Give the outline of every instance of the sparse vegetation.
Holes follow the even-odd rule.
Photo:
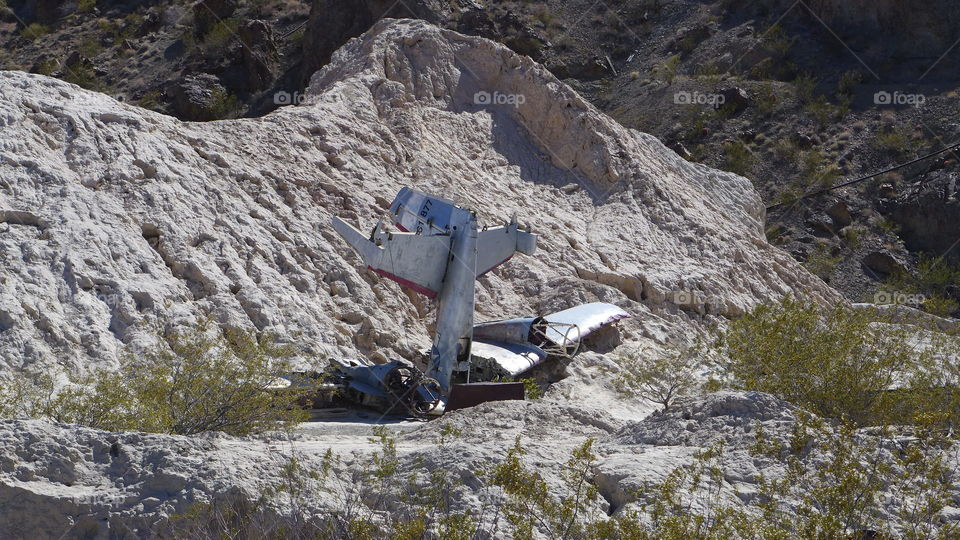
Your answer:
[[[655,67],[654,72],[656,76],[669,84],[673,82],[676,76],[677,70],[681,62],[681,58],[678,54],[670,57],[665,61]]]
[[[4,416],[30,416],[114,431],[146,431],[189,435],[206,431],[220,431],[240,435],[282,428],[304,419],[304,412],[295,404],[305,390],[270,389],[279,374],[288,371],[289,348],[276,346],[270,337],[237,331],[215,331],[204,325],[185,333],[167,336],[156,348],[137,357],[129,356],[117,371],[98,371],[86,376],[77,377],[65,388],[56,390],[50,375],[21,375],[0,389],[6,409],[0,409]]]
[[[226,118],[238,110],[240,106],[240,103],[236,96],[224,89],[215,87],[212,91],[210,113],[213,118],[218,119]]]
[[[815,94],[817,85],[817,80],[812,76],[808,74],[800,74],[793,82],[797,98],[804,105],[814,102],[816,98]]]
[[[729,503],[728,475],[730,455],[721,441],[696,452],[690,463],[673,468],[666,476],[627,493],[633,508],[621,508],[610,517],[594,512],[601,499],[595,476],[598,458],[591,438],[576,446],[561,469],[559,485],[549,482],[527,462],[527,451],[518,436],[501,461],[476,475],[483,480],[478,499],[484,503],[478,513],[463,510],[457,493],[464,488],[463,476],[455,474],[452,460],[437,464],[425,478],[419,465],[405,471],[399,457],[396,438],[380,426],[371,440],[379,449],[370,459],[353,464],[346,484],[336,478],[345,464],[329,449],[316,469],[307,467],[294,455],[284,468],[283,480],[258,500],[231,499],[198,505],[169,520],[178,537],[289,538],[519,538],[650,540],[657,539],[793,538],[810,539],[849,537],[853,531],[873,530],[895,537],[895,531],[882,515],[896,516],[907,538],[948,538],[957,533],[957,524],[941,522],[941,513],[951,502],[950,486],[955,476],[943,452],[951,443],[925,431],[908,441],[885,430],[870,436],[847,424],[834,425],[798,410],[789,436],[767,434],[763,423],[754,424],[755,443],[748,449],[755,464],[782,474],[758,478],[759,488],[750,507]],[[303,510],[303,499],[323,494],[338,510],[311,517]],[[439,431],[437,456],[448,456],[461,433],[447,424]],[[288,508],[286,515],[275,508]]]
[[[857,86],[863,82],[864,78],[864,74],[856,70],[844,72],[840,77],[838,83],[838,94],[846,96],[852,96],[854,93]]]
[[[944,317],[950,316],[960,310],[960,305],[952,293],[960,283],[960,267],[954,265],[942,258],[935,258],[927,256],[921,256],[915,273],[898,272],[888,278],[886,282],[887,288],[901,292],[905,294],[920,295],[924,298],[922,307],[927,312]]]
[[[842,259],[842,255],[831,253],[831,247],[825,243],[818,243],[810,253],[803,264],[810,272],[816,275],[825,281],[829,281],[837,266]]]
[[[812,150],[802,154],[801,161],[801,170],[809,186],[814,186],[824,188],[832,186],[836,182],[840,175],[839,167],[834,163],[829,163],[820,151]]]
[[[652,352],[627,354],[619,357],[617,363],[621,369],[614,383],[618,391],[627,396],[637,396],[651,401],[662,406],[664,411],[668,410],[677,398],[691,393],[699,387],[698,377],[703,365],[701,358],[702,351],[700,347],[696,346],[659,353]]]
[[[892,129],[879,133],[874,140],[874,145],[877,149],[895,156],[901,156],[907,153],[911,146],[911,142],[909,136],[902,130],[896,129]]]
[[[49,28],[43,24],[37,23],[32,23],[21,29],[20,34],[23,38],[33,41],[49,33]]]
[[[235,18],[228,18],[217,22],[201,39],[202,47],[207,54],[219,54],[229,45],[232,40],[236,38],[239,21]]]
[[[807,102],[804,108],[806,112],[812,116],[819,127],[823,127],[829,124],[837,115],[837,108],[828,102],[825,96],[820,95],[816,98]]]
[[[844,306],[823,310],[786,297],[780,304],[765,305],[733,322],[721,342],[729,358],[729,371],[735,386],[775,394],[829,418],[848,419],[860,425],[906,424],[930,421],[930,414],[938,415],[935,424],[954,427],[960,419],[960,410],[956,409],[958,387],[942,383],[958,376],[948,360],[960,351],[955,335],[939,335],[929,347],[919,351],[912,344],[908,332],[900,327],[875,323],[885,321],[878,313],[867,310],[856,311]],[[895,381],[899,384],[898,390],[892,391]]]
[[[90,90],[100,90],[101,84],[93,68],[89,63],[81,61],[69,65],[65,65],[63,71],[64,72],[63,79],[68,82]]]
[[[754,158],[748,147],[742,141],[728,141],[723,144],[724,158],[723,169],[746,177],[752,170],[754,163]]]

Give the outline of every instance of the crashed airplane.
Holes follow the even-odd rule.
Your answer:
[[[578,352],[582,339],[598,329],[631,316],[617,306],[604,303],[590,303],[547,315],[474,324],[475,280],[508,260],[517,252],[532,256],[536,249],[537,236],[519,226],[515,219],[503,226],[478,228],[476,213],[451,202],[404,186],[391,205],[390,212],[397,232],[384,232],[382,219],[368,237],[338,217],[333,218],[333,228],[354,248],[369,269],[438,302],[437,324],[425,377],[410,363],[399,359],[377,366],[365,362],[340,364],[331,369],[330,379],[356,402],[384,410],[418,414],[440,414],[446,410],[497,399],[523,399],[523,389],[518,383],[494,385],[478,381],[517,377],[551,357],[571,358]],[[470,381],[474,384],[454,384],[455,377]]]

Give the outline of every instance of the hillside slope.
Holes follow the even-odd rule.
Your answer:
[[[537,256],[518,259],[479,281],[479,318],[542,312],[597,298],[621,304],[637,316],[629,332],[661,339],[689,335],[692,320],[739,313],[759,302],[789,293],[832,301],[836,293],[762,238],[762,202],[746,179],[684,161],[650,136],[625,129],[604,116],[541,67],[499,45],[412,21],[387,21],[345,47],[313,81],[307,102],[261,118],[190,124],[124,104],[53,79],[15,72],[0,73],[1,222],[0,237],[0,347],[7,368],[63,363],[73,369],[112,363],[125,345],[148,343],[156,329],[191,323],[207,315],[221,325],[269,331],[300,347],[305,363],[360,355],[413,357],[428,341],[427,325],[433,319],[428,303],[357,267],[357,259],[327,226],[333,214],[369,228],[403,184],[451,197],[478,210],[483,223],[497,223],[515,213],[543,236]],[[521,106],[484,106],[473,103],[477,91],[525,96]]]

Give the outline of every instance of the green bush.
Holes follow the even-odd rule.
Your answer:
[[[201,41],[204,52],[208,54],[220,54],[237,36],[237,32],[239,25],[239,19],[231,17],[217,22],[202,38]]]
[[[228,117],[239,109],[241,105],[237,97],[225,89],[219,88],[214,88],[211,97],[210,116],[215,119],[222,119]]]
[[[837,266],[842,259],[842,254],[835,255],[831,254],[831,249],[828,243],[818,243],[812,251],[808,254],[807,258],[803,263],[805,268],[825,281],[829,281]]]
[[[870,329],[870,317],[841,306],[828,310],[822,310],[787,297],[779,304],[760,306],[750,313],[732,322],[723,342],[730,361],[730,371],[737,385],[743,388],[771,393],[831,418],[849,417],[860,423],[868,423],[882,411],[887,390],[893,382],[898,369],[912,361],[912,352],[903,333],[891,330],[879,332]]]
[[[814,77],[808,74],[801,74],[794,80],[794,84],[797,97],[800,102],[805,105],[813,102],[816,98],[815,92],[818,82]]]
[[[681,57],[678,55],[673,55],[665,61],[654,68],[654,74],[669,84],[673,82],[676,76],[676,74],[681,62]]]
[[[951,297],[951,290],[960,283],[960,266],[953,265],[941,257],[933,257],[921,255],[915,272],[896,272],[885,281],[886,288],[907,294],[916,294],[924,296],[923,309],[928,312],[938,316],[945,317],[949,316],[956,312],[960,307],[955,299]],[[899,232],[899,226],[889,230],[895,234]]]
[[[49,33],[50,29],[45,25],[38,23],[31,23],[20,30],[20,35],[25,38],[32,41]]]
[[[754,158],[751,152],[744,143],[737,141],[728,141],[723,144],[724,158],[723,169],[740,175],[745,176],[752,171],[754,164]]]
[[[838,83],[838,94],[846,96],[853,96],[857,86],[862,83],[865,77],[863,73],[856,70],[844,72],[840,77]]]
[[[895,156],[901,156],[907,153],[912,146],[911,140],[904,130],[891,130],[880,133],[874,140],[874,145],[877,149]]]
[[[960,374],[950,368],[951,360],[960,350],[956,336],[942,333],[934,334],[929,347],[917,348],[909,331],[871,310],[854,310],[843,305],[824,310],[786,297],[781,303],[760,306],[750,313],[732,322],[719,343],[729,359],[729,372],[735,387],[771,393],[829,418],[848,419],[859,425],[877,425],[934,421],[939,427],[960,425],[958,386],[943,381],[960,380]],[[937,411],[936,418],[931,418],[931,411]]]
[[[184,333],[170,335],[157,347],[137,357],[130,355],[117,371],[101,371],[74,380],[72,384],[54,393],[51,377],[21,376],[0,389],[0,397],[21,396],[15,409],[0,409],[6,415],[38,417],[113,431],[143,431],[189,435],[207,431],[219,431],[240,435],[287,427],[305,419],[306,412],[296,405],[307,389],[279,390],[271,389],[279,374],[288,372],[289,348],[276,346],[270,337],[233,330],[215,331],[203,325]]]

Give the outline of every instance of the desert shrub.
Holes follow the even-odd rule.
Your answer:
[[[88,58],[92,58],[103,52],[103,46],[100,41],[95,38],[90,37],[83,40],[77,50],[84,56]]]
[[[798,410],[789,433],[767,434],[762,423],[754,424],[754,444],[746,449],[755,464],[775,474],[757,479],[758,488],[749,506],[729,503],[728,450],[721,441],[696,452],[691,462],[675,468],[659,480],[626,492],[626,502],[643,503],[608,517],[591,512],[601,501],[594,477],[598,458],[591,438],[576,446],[562,467],[559,484],[549,484],[526,460],[527,451],[518,437],[503,459],[476,474],[478,500],[485,502],[477,514],[455,509],[454,494],[468,483],[453,469],[457,456],[451,444],[462,435],[448,423],[439,430],[437,461],[428,472],[423,463],[400,460],[396,438],[384,427],[377,427],[371,440],[378,448],[372,456],[357,460],[349,467],[329,449],[316,467],[307,467],[295,454],[285,462],[278,482],[254,500],[231,497],[198,505],[167,520],[174,537],[205,538],[469,538],[652,539],[800,538],[805,539],[850,538],[870,529],[890,537],[900,534],[907,538],[950,538],[958,532],[956,524],[941,522],[957,473],[948,464],[949,442],[927,431],[903,438],[885,429],[870,434],[849,424],[835,425]],[[305,509],[307,497],[327,500],[333,510],[320,515]],[[883,515],[897,519],[897,529]],[[741,450],[732,459],[743,462]]]
[[[960,354],[960,341],[951,333],[937,332],[930,334],[928,347],[917,347],[910,331],[872,310],[854,310],[843,305],[827,309],[805,304],[788,297],[778,303],[760,306],[750,313],[732,322],[719,343],[729,359],[728,370],[735,387],[771,393],[829,418],[847,419],[859,425],[911,424],[922,423],[940,429],[953,429],[960,424],[960,391],[954,381],[960,384],[960,374],[952,368]]]
[[[813,102],[816,98],[815,93],[818,82],[814,77],[808,74],[801,74],[793,82],[798,100],[805,105]]]
[[[85,62],[76,62],[72,64],[63,66],[63,80],[89,90],[99,90],[102,86],[92,66]]]
[[[760,114],[764,117],[770,116],[776,109],[779,102],[773,86],[768,83],[763,83],[757,88],[756,95],[757,108]]]
[[[788,297],[779,303],[760,306],[750,313],[732,322],[722,342],[729,357],[729,368],[737,385],[743,388],[771,393],[831,418],[848,417],[859,423],[869,423],[876,420],[891,398],[886,391],[891,387],[898,370],[913,363],[913,351],[904,332],[887,328],[881,331],[871,328],[872,317],[867,313],[854,311],[844,306],[824,310]]]
[[[805,268],[825,281],[829,281],[837,266],[842,259],[842,255],[839,254],[835,255],[831,253],[831,248],[828,243],[820,242],[814,248],[808,255],[803,264]]]
[[[663,62],[657,65],[653,70],[655,75],[669,84],[673,82],[676,76],[678,67],[680,66],[681,58],[679,55],[673,55]]]
[[[525,398],[528,400],[535,400],[543,398],[543,391],[535,379],[531,377],[532,378],[524,378],[519,380],[524,384]]]
[[[838,82],[838,93],[841,95],[849,96],[853,95],[857,86],[862,83],[865,77],[863,73],[857,70],[853,70],[842,73]]]
[[[20,30],[20,35],[26,39],[33,41],[49,33],[50,29],[45,25],[38,23],[31,23]]]
[[[513,447],[509,449],[505,459],[494,467],[489,477],[491,485],[500,487],[507,497],[503,505],[503,514],[514,529],[514,538],[533,539],[535,531],[545,531],[548,538],[589,538],[588,532],[594,523],[586,517],[586,513],[599,496],[598,488],[590,481],[597,457],[593,452],[593,439],[589,439],[573,451],[571,458],[564,465],[563,479],[568,491],[557,496],[553,494],[545,480],[535,471],[530,470],[521,460],[525,452],[518,436]]]
[[[802,154],[800,160],[800,168],[809,186],[828,187],[832,186],[836,182],[840,175],[840,171],[838,167],[835,163],[831,163],[824,157],[822,153],[816,150],[811,150]]]
[[[239,24],[238,19],[232,17],[217,22],[201,39],[203,49],[208,54],[218,54],[223,52],[223,51],[237,35],[237,31]]]
[[[762,47],[764,51],[778,61],[785,59],[790,53],[793,46],[793,41],[780,25],[774,25],[767,30],[762,42]]]
[[[874,146],[880,151],[891,154],[895,156],[901,156],[907,153],[912,145],[910,138],[904,130],[899,130],[895,129],[893,130],[885,131],[877,135],[874,141]]]
[[[51,57],[44,57],[37,63],[35,71],[39,74],[48,76],[57,71],[60,66],[58,61]]]
[[[237,97],[225,89],[219,88],[213,88],[211,97],[210,116],[217,119],[226,118],[239,109],[240,103]]]
[[[952,297],[951,293],[960,283],[960,266],[952,264],[943,258],[921,255],[915,272],[897,272],[887,278],[885,285],[889,289],[908,294],[920,295],[924,297],[923,309],[928,312],[939,316],[946,317],[956,313],[960,307],[956,298]],[[894,228],[889,232],[898,233],[900,228]]]
[[[80,12],[88,12],[93,11],[97,4],[97,0],[79,0],[77,4],[77,10]]]
[[[0,418],[9,418],[22,417],[31,418],[42,417],[49,410],[48,405],[55,393],[55,384],[52,375],[29,370],[24,371],[0,381]]]
[[[807,102],[804,108],[806,112],[812,116],[819,127],[825,127],[837,114],[837,108],[828,102],[825,96],[820,95],[816,98]]]
[[[21,395],[29,403],[5,414],[46,418],[55,421],[78,424],[111,431],[146,431],[189,435],[207,431],[218,431],[241,435],[285,427],[305,419],[305,411],[295,405],[307,389],[278,390],[272,388],[278,375],[289,371],[289,348],[276,346],[271,337],[235,330],[213,331],[205,324],[184,333],[170,335],[157,347],[138,356],[130,354],[116,371],[100,371],[73,380],[71,384],[54,393],[50,377],[22,376],[4,385],[0,395]]]
[[[664,411],[668,410],[678,397],[688,395],[697,389],[699,385],[698,376],[703,367],[702,352],[698,346],[669,350],[664,353],[652,352],[648,354],[630,353],[620,356],[616,361],[621,370],[614,381],[615,388],[624,395],[641,397],[662,406]]]
[[[745,144],[739,141],[728,141],[723,144],[724,158],[723,169],[743,176],[752,171],[754,163],[754,158],[752,154]]]

